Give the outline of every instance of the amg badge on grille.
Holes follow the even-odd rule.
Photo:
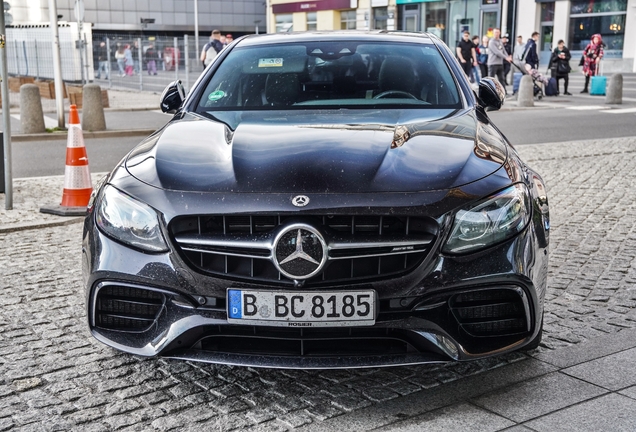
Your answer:
[[[320,233],[312,227],[304,224],[295,224],[284,229],[277,237],[274,243],[274,252],[273,261],[278,270],[286,277],[296,280],[302,280],[310,278],[317,274],[323,267],[326,261],[327,255],[327,250],[325,241]]]

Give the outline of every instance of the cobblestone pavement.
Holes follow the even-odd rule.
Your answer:
[[[116,352],[93,339],[86,328],[80,265],[81,223],[36,229],[0,232],[0,415],[0,429],[40,430],[253,430],[257,431],[286,430],[322,422],[332,418],[406,396],[424,389],[444,386],[511,363],[531,363],[530,356],[520,353],[471,363],[379,369],[327,371],[287,371],[218,366],[160,359],[145,359]],[[636,234],[634,230],[636,191],[630,186],[636,181],[636,138],[558,144],[528,145],[518,148],[525,160],[542,174],[547,182],[552,214],[551,263],[546,309],[544,343],[530,355],[541,356],[549,351],[636,326]],[[0,213],[0,226],[12,220],[11,212]]]

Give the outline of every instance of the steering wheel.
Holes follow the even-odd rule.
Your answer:
[[[405,97],[411,99],[415,99],[415,100],[419,99],[410,93],[405,91],[393,90],[389,90],[380,93],[374,96],[373,99],[378,99],[386,97],[392,95],[396,95]]]

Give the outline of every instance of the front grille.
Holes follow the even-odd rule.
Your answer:
[[[165,295],[155,291],[121,285],[107,285],[99,288],[96,295],[94,306],[94,320],[95,326],[103,329],[120,331],[141,332],[148,330],[154,323],[165,303]]]
[[[272,252],[274,237],[285,225],[301,222],[323,231],[328,248],[328,259],[323,271],[306,281],[306,286],[318,286],[337,283],[363,282],[393,277],[407,273],[423,261],[430,249],[438,232],[438,225],[434,220],[424,217],[388,216],[327,215],[279,216],[261,215],[219,216],[214,215],[176,218],[169,226],[176,246],[191,267],[203,273],[240,280],[278,285],[293,285],[292,281],[281,275],[273,263]]]
[[[209,333],[194,346],[198,349],[218,353],[256,355],[269,355],[303,357],[331,357],[390,355],[404,354],[417,351],[408,339],[407,332],[396,329],[293,329],[284,328],[277,329],[247,326],[243,327],[227,326],[220,326],[211,329]]]
[[[512,288],[505,288],[501,289],[486,289],[456,294],[448,301],[453,315],[459,324],[461,329],[471,336],[481,337],[492,336],[505,336],[519,334],[529,331],[529,324],[528,307],[521,290]]]

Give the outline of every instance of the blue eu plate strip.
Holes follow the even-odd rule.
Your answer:
[[[242,296],[240,290],[228,290],[228,302],[229,300],[228,313],[230,318],[234,318],[241,319],[242,317]]]

